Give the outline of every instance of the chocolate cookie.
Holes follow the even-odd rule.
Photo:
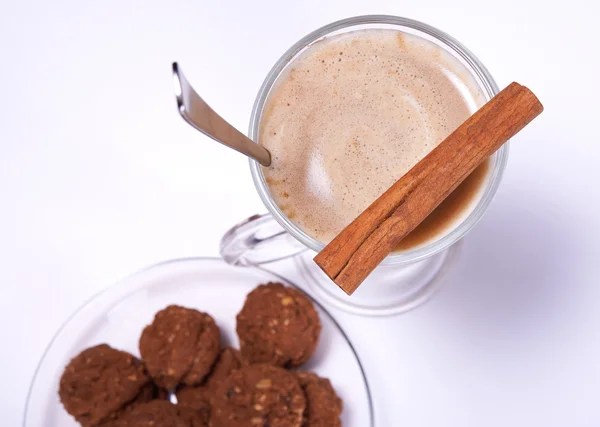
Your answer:
[[[138,404],[145,403],[157,398],[161,399],[168,400],[168,396],[166,394],[164,397],[160,389],[156,385],[150,382],[144,386],[133,400],[127,404],[127,408]]]
[[[178,408],[167,401],[163,400],[153,400],[143,404],[137,405],[123,414],[114,421],[101,427],[158,427],[162,426],[169,427],[196,427],[192,422],[185,417],[190,414],[186,414],[182,417],[179,413]],[[201,423],[199,426],[204,427]]]
[[[157,385],[166,389],[172,389],[180,383],[191,385],[200,384],[211,368],[219,354],[220,346],[220,335],[219,330],[211,316],[193,309],[172,305],[160,311],[156,314],[153,322],[145,328],[140,338],[139,347],[142,358],[146,364],[149,373]]]
[[[246,366],[232,372],[226,380],[220,383],[211,397],[211,421],[212,427],[301,427],[303,420],[303,414],[306,404],[306,400],[295,376],[281,368],[263,364]]]
[[[199,412],[193,409],[184,407],[177,407],[177,413],[180,419],[186,423],[188,427],[209,427],[209,419],[207,418],[205,413]]]
[[[143,388],[135,399],[124,406],[113,414],[108,420],[97,425],[96,427],[113,427],[118,426],[117,422],[123,417],[140,405],[145,404],[155,399],[168,400],[168,396],[165,397],[161,395],[161,390],[151,382]]]
[[[209,426],[211,408],[209,390],[205,384],[200,386],[183,386],[176,392],[177,402],[178,402],[177,406],[183,410],[186,409],[194,411],[206,426]]]
[[[317,345],[321,327],[319,317],[311,301],[301,292],[278,283],[269,283],[257,287],[247,297],[244,305],[237,317],[237,333],[239,337],[242,355],[251,363],[267,363],[288,368],[299,366],[308,360],[314,352]]]
[[[316,374],[308,372],[296,372],[296,376],[306,396],[307,405],[304,418],[305,418],[304,427],[341,427],[340,417],[342,410],[342,400],[338,397],[329,380],[318,376]]]
[[[248,364],[241,354],[240,351],[231,347],[227,347],[222,350],[216,363],[206,382],[207,386],[211,387],[215,387],[229,376],[232,371],[239,369]]]
[[[222,351],[212,371],[207,378],[204,384],[197,386],[184,386],[177,390],[176,395],[179,406],[192,409],[199,412],[207,426],[210,418],[210,393],[223,381],[229,376],[232,371],[248,364],[243,360],[239,351],[230,347],[226,347]]]
[[[96,426],[104,421],[114,418],[125,405],[133,401],[142,401],[150,399],[154,391],[149,377],[142,362],[131,354],[114,349],[104,343],[87,349],[71,360],[65,369],[60,380],[59,391],[60,399],[67,412],[73,416],[79,423],[86,427]]]

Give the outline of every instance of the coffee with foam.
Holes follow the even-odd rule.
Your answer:
[[[261,119],[259,142],[272,153],[272,165],[263,171],[271,196],[288,218],[309,235],[324,243],[329,241],[484,103],[486,99],[466,67],[458,60],[436,45],[422,38],[394,30],[373,29],[356,31],[326,38],[313,44],[292,61],[279,77],[268,97]],[[453,229],[472,209],[482,194],[490,167],[487,162],[481,166],[422,224],[401,242],[400,250],[413,248],[435,239]]]

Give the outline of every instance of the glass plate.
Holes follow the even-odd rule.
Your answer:
[[[165,262],[145,269],[125,279],[94,297],[74,313],[59,330],[48,346],[36,370],[29,392],[25,409],[24,427],[74,427],[79,426],[63,408],[58,397],[58,383],[64,368],[71,358],[87,347],[102,343],[139,355],[137,346],[139,337],[144,326],[151,322],[155,313],[170,304],[177,304],[198,309],[210,313],[219,325],[225,342],[239,348],[237,337],[235,333],[235,316],[240,310],[247,294],[258,284],[273,281],[277,281],[296,287],[293,283],[269,271],[255,267],[240,267],[232,266],[217,258],[191,258]],[[319,345],[313,358],[303,367],[330,379],[344,403],[342,419],[344,427],[374,427],[372,402],[367,380],[359,359],[352,345],[339,325],[325,309],[315,302],[323,327]]]

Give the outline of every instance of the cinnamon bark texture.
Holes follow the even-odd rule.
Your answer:
[[[543,106],[534,94],[527,88],[517,83],[511,83],[468,119],[372,204],[323,249],[314,259],[324,272],[343,290],[349,295],[353,293],[372,271],[399,243],[402,239],[422,222],[474,169],[543,111]]]

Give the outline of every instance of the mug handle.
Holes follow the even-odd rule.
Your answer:
[[[220,253],[223,259],[229,264],[241,266],[254,266],[282,260],[299,254],[308,248],[294,238],[269,214],[263,214],[250,217],[227,231],[221,240]]]

